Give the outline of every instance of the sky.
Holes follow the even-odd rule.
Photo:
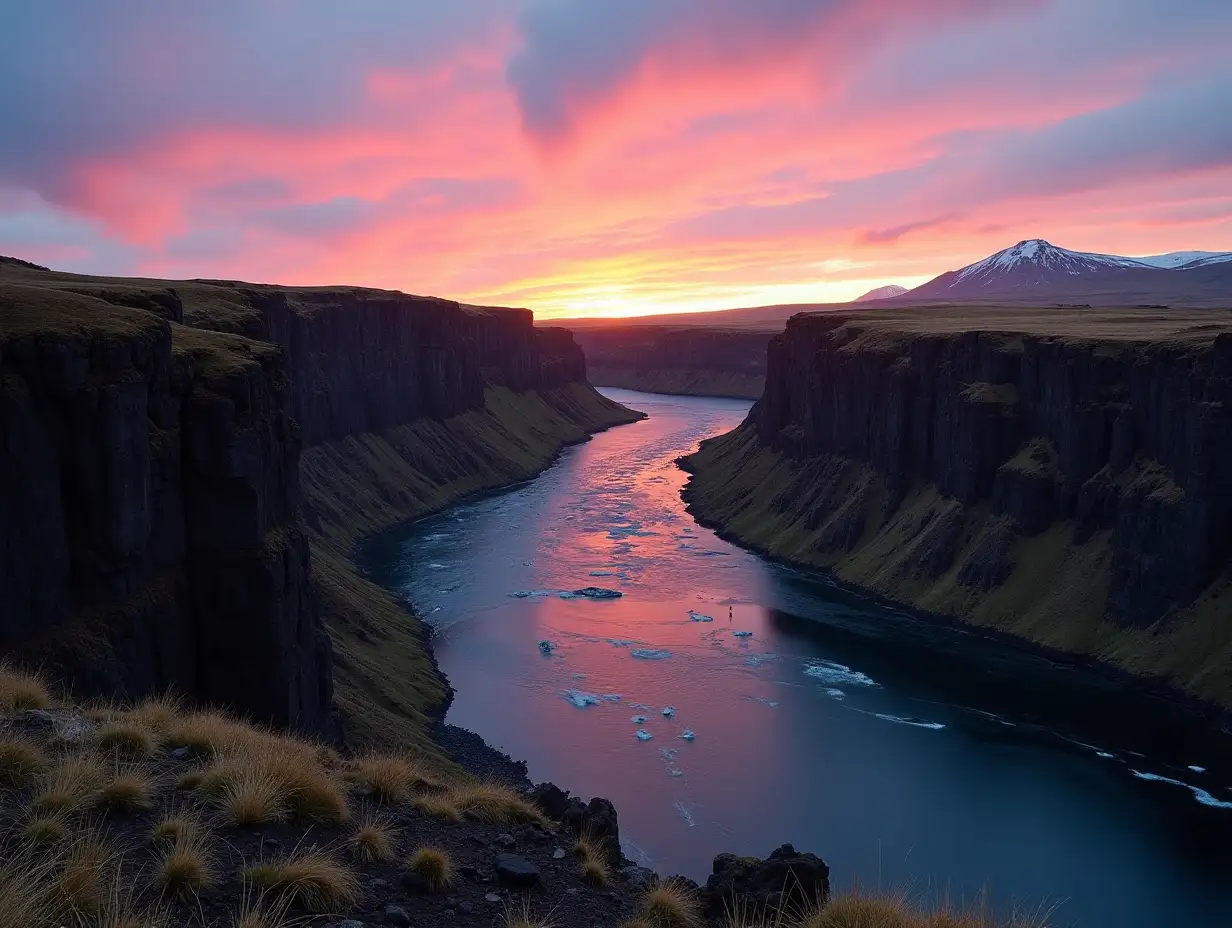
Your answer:
[[[290,284],[354,284],[534,309],[539,317],[623,315],[849,299],[884,283],[914,284],[1036,236],[1078,250],[1140,255],[1180,250],[1232,250],[1232,3],[1227,0],[619,0],[183,0],[41,0],[0,10],[0,252],[71,271],[161,277],[218,277]]]

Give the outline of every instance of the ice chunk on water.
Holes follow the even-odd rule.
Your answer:
[[[1202,766],[1194,765],[1189,765],[1187,769],[1195,773],[1201,774],[1206,772],[1206,768]]]
[[[555,595],[555,592],[550,590],[525,590],[521,591],[516,591],[509,594],[511,597],[523,599],[537,597],[543,597]]]
[[[545,639],[538,642],[538,647],[541,652],[546,655],[550,655],[557,646],[554,642]]]
[[[651,708],[647,705],[639,703],[628,703],[629,708],[641,710],[647,712],[652,711]]]
[[[823,691],[829,697],[838,700],[843,700],[847,696],[843,690],[836,688],[828,688]]]
[[[870,677],[845,665],[825,659],[805,666],[803,672],[808,675],[824,683],[869,686],[877,686],[876,682]]]
[[[669,748],[661,748],[660,753],[664,759],[670,762],[674,760],[679,755],[679,749]]]
[[[668,770],[669,776],[674,778],[684,776],[683,771],[678,769],[672,768]]]
[[[640,728],[635,734],[637,739],[640,741],[646,741],[650,740],[654,737],[650,732]]]
[[[598,587],[591,586],[571,591],[574,596],[592,599],[615,599],[623,597],[623,593],[620,591]]]
[[[672,657],[672,653],[668,650],[656,649],[633,649],[630,653],[635,658],[643,660],[664,660]]]
[[[735,631],[732,633],[734,637],[742,639],[747,639],[753,637],[753,632],[749,631]]]
[[[601,639],[616,647],[630,647],[636,642],[626,639],[619,639],[609,638],[607,639]]]
[[[676,711],[674,707],[670,706],[666,706],[661,710],[661,714],[665,717],[670,718],[674,716]]]
[[[688,614],[691,621],[696,622],[701,622],[706,623],[715,621],[712,616],[711,616],[700,613],[693,610],[688,610]]]
[[[569,690],[563,694],[566,699],[578,708],[586,708],[590,706],[601,704],[601,699],[597,695],[577,690]]]
[[[1102,759],[1114,759],[1115,755],[1111,753],[1100,750],[1096,750],[1096,755]]]
[[[609,577],[617,575],[615,571],[604,570],[589,571],[589,576],[594,577]]]
[[[641,725],[648,721],[648,717],[644,715],[636,715],[630,718],[632,723],[639,725]]]
[[[621,701],[622,697],[620,694],[603,694],[601,698],[607,702],[613,703],[617,703]]]
[[[691,741],[695,739],[695,734],[691,729],[687,729],[681,733],[681,738],[688,741]]]
[[[940,730],[946,727],[944,724],[925,720],[913,717],[901,717],[889,714],[874,713],[875,717],[886,721],[934,730]]]
[[[1157,775],[1131,770],[1134,776],[1143,780],[1159,782],[1183,787],[1191,791],[1199,803],[1213,808],[1232,809],[1232,802],[1219,800],[1204,789],[1173,779]]]
[[[581,680],[586,679],[587,675],[584,673],[572,673],[572,678],[576,680]]]

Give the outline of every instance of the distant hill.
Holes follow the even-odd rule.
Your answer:
[[[948,272],[898,298],[905,301],[935,300],[956,301],[993,299],[1038,302],[1081,301],[1105,304],[1157,303],[1191,305],[1232,304],[1232,253],[1181,252],[1138,258],[1070,251],[1040,239],[1026,240],[958,270]]]
[[[899,285],[893,284],[873,289],[855,299],[853,302],[858,303],[894,298],[907,293],[908,289]]]

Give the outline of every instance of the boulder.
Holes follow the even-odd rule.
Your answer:
[[[495,870],[498,880],[503,886],[521,889],[532,888],[538,885],[540,881],[540,870],[535,864],[523,857],[506,853],[497,855],[495,866]]]
[[[562,820],[569,805],[570,799],[569,792],[561,789],[552,783],[543,783],[535,786],[528,795],[529,801],[539,808],[547,818],[554,822],[558,822]]]
[[[735,903],[747,904],[757,908],[768,907],[772,901],[780,907],[802,906],[829,897],[829,867],[814,854],[797,852],[789,843],[775,850],[766,860],[720,853],[713,861],[712,873],[706,883],[705,894],[706,911],[712,915],[720,915]]]
[[[616,810],[611,802],[603,798],[595,797],[585,806],[576,798],[570,800],[561,819],[572,833],[579,836],[585,835],[599,842],[603,848],[610,863],[619,864],[622,858],[620,846],[618,818]]]

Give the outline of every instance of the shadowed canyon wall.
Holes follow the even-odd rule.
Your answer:
[[[907,310],[896,313],[797,316],[769,346],[766,390],[740,429],[705,444],[685,464],[694,474],[685,494],[695,515],[757,548],[799,563],[831,569],[843,581],[898,602],[1007,631],[1062,649],[1095,655],[1144,674],[1161,675],[1206,698],[1232,704],[1232,416],[1232,320],[1226,312],[1160,314],[1142,310],[1100,311],[1080,318],[1025,310],[960,319]]]

